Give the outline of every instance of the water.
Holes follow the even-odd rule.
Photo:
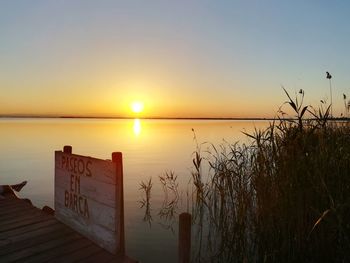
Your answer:
[[[111,159],[111,152],[119,151],[123,153],[126,247],[128,255],[143,262],[173,262],[177,262],[177,225],[176,218],[167,220],[160,218],[159,213],[164,199],[164,195],[158,177],[162,175],[167,171],[173,171],[178,177],[180,198],[177,213],[186,212],[187,202],[188,183],[192,168],[192,154],[196,148],[193,129],[199,143],[207,142],[218,144],[225,140],[231,142],[248,140],[241,131],[251,132],[255,128],[263,128],[267,126],[267,121],[221,121],[199,120],[137,120],[65,119],[34,119],[2,118],[0,122],[0,146],[2,151],[0,155],[0,184],[12,184],[27,180],[28,183],[21,192],[20,197],[29,198],[38,208],[47,205],[54,208],[54,150],[62,150],[64,145],[71,145],[74,153],[104,159]],[[144,221],[145,209],[139,207],[142,193],[139,189],[141,181],[147,181],[151,176],[153,181],[150,216],[152,220]],[[208,145],[204,144],[201,150],[205,150]]]

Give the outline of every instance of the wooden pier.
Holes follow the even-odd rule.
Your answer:
[[[35,207],[27,201],[12,196],[8,196],[0,201],[0,262],[4,263],[7,262],[79,262],[136,262],[125,256],[117,256],[110,253],[83,236],[57,220],[54,216]]]

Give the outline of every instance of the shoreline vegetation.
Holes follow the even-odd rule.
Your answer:
[[[331,116],[331,106],[324,103],[317,109],[303,105],[304,91],[300,91],[293,100],[285,90],[288,99],[279,110],[280,118],[271,121],[269,126],[264,130],[255,130],[252,134],[244,133],[250,139],[248,143],[234,142],[225,142],[219,145],[197,142],[195,132],[194,137],[197,147],[193,155],[193,168],[187,194],[188,211],[193,215],[193,233],[192,262],[350,262],[350,123],[348,118],[343,122],[335,122]],[[177,175],[166,173],[159,178],[167,197],[172,196],[177,197]],[[141,184],[141,189],[146,197],[151,195],[151,190],[153,183],[151,181]],[[282,108],[287,105],[294,111],[294,116],[286,118]],[[169,203],[175,208],[178,197]],[[171,214],[176,216],[176,211],[171,210]]]
[[[277,117],[273,118],[265,117],[267,118],[255,117],[112,117],[80,116],[52,116],[30,115],[0,115],[0,119],[6,119],[8,118],[19,119],[23,118],[24,119],[73,119],[114,119],[118,120],[119,119],[130,119],[153,120],[215,120],[219,120],[218,121],[222,120],[255,121],[278,121],[282,120],[289,121],[298,120],[294,117]],[[328,116],[328,121],[350,121],[350,117],[332,117]],[[313,121],[318,120],[316,118],[308,118],[304,120]]]
[[[235,117],[212,117],[214,118],[208,117],[106,117],[84,116],[43,116],[29,115],[31,116],[23,115],[5,115],[1,116],[0,114],[0,118],[26,118],[31,119],[29,118],[46,119],[117,119],[115,120],[122,119],[133,119],[138,118],[136,119],[153,120],[274,120],[273,118],[269,118],[249,117],[245,118]]]

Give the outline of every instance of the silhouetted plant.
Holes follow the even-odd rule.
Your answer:
[[[308,108],[308,106],[303,106],[304,96],[304,92],[301,88],[298,93],[300,97],[296,96],[295,95],[295,100],[292,99],[287,91],[283,88],[283,89],[289,100],[284,103],[288,103],[290,106],[294,111],[296,115],[295,115],[299,129],[302,130],[303,128],[303,118],[305,113]],[[292,122],[295,120],[291,119]]]
[[[344,116],[345,118],[349,118],[350,106],[350,100],[347,100],[347,98],[346,94],[343,94],[344,108],[345,109],[344,112]]]
[[[203,159],[201,151],[194,152],[192,177],[195,188],[194,212],[200,234],[196,235],[200,244],[194,254],[194,261],[203,262],[318,262],[322,261],[343,262],[350,260],[350,181],[350,127],[349,122],[336,123],[330,120],[330,105],[325,107],[323,102],[317,112],[313,107],[303,105],[304,91],[300,90],[295,100],[284,90],[289,100],[286,102],[296,114],[293,118],[286,118],[285,112],[279,111],[284,115],[276,122],[272,122],[266,130],[256,130],[251,134],[244,133],[251,139],[250,144],[226,143],[217,147],[211,144],[211,151]],[[210,167],[208,174],[203,174],[203,161],[208,163]],[[310,114],[311,118],[305,118],[306,113]]]
[[[178,187],[177,177],[173,171],[165,172],[165,175],[159,176],[159,180],[162,186],[164,195],[164,199],[160,210],[159,211],[158,215],[163,222],[161,224],[164,228],[169,229],[174,233],[174,226],[178,217],[176,217],[177,213],[178,203],[179,198]]]
[[[250,140],[246,143],[224,143],[217,146],[206,143],[208,150],[203,153],[193,130],[196,149],[193,155],[193,169],[191,173],[193,190],[190,197],[195,231],[192,262],[350,262],[350,121],[335,122],[330,113],[331,106],[322,101],[318,109],[304,105],[304,91],[300,90],[293,100],[284,88],[288,100],[282,105],[289,105],[295,115],[290,117],[280,108],[280,115],[264,130],[255,129],[253,133],[244,133]],[[160,179],[164,192],[165,202],[159,216],[166,218],[173,218],[179,197],[178,192],[177,178],[173,172],[166,172]],[[150,189],[151,182],[140,187],[145,190]],[[169,198],[170,194],[174,199]]]
[[[151,190],[153,185],[152,183],[152,179],[150,176],[150,178],[147,182],[143,182],[143,180],[140,184],[140,188],[139,189],[143,191],[143,195],[141,202],[140,200],[141,206],[140,208],[145,208],[145,212],[143,220],[146,222],[148,222],[151,227],[152,218],[151,211],[151,202],[150,204],[151,196]]]

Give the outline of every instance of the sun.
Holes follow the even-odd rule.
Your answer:
[[[134,101],[136,102],[132,102],[131,107],[132,111],[135,113],[141,113],[143,111],[144,105],[143,103],[139,101]]]

